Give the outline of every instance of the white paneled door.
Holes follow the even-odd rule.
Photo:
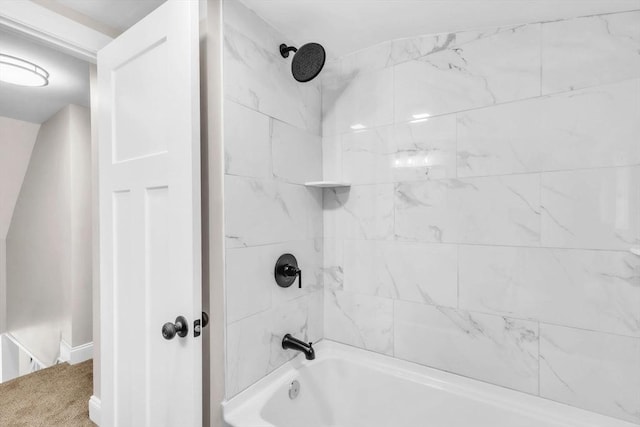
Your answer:
[[[198,2],[189,0],[169,0],[98,53],[100,222],[101,250],[101,426],[106,427],[200,427],[202,423],[202,339],[195,333],[194,322],[201,318],[199,106]],[[176,322],[178,316],[184,316],[184,322]]]

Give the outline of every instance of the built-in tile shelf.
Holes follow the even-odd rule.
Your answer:
[[[324,180],[326,181],[322,181],[306,182],[304,185],[308,187],[327,188],[346,187],[350,187],[351,183],[344,182],[338,181],[334,181]]]

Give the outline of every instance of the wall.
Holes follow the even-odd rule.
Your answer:
[[[6,275],[5,242],[7,232],[9,228],[15,205],[25,174],[40,125],[35,123],[26,122],[5,117],[0,117],[0,202],[0,251],[0,334],[6,330]]]
[[[2,203],[0,207],[0,239],[5,239],[8,231],[16,201],[21,187],[40,125],[35,123],[26,122],[5,117],[0,117],[0,199]]]
[[[4,239],[0,239],[0,334],[6,331],[6,327],[6,242]]]
[[[226,397],[232,397],[294,356],[294,352],[281,350],[281,339],[287,332],[307,341],[318,341],[322,336],[322,190],[303,187],[303,182],[320,179],[322,166],[320,127],[321,103],[319,83],[299,84],[291,77],[290,62],[279,55],[278,45],[291,42],[235,0],[224,1],[224,104],[226,279]],[[288,252],[295,254],[303,273],[303,287],[278,288],[273,277],[274,264],[280,255]]]
[[[92,172],[90,112],[88,108],[78,107],[72,105],[69,130],[69,135],[71,163],[70,175],[71,213],[71,287],[71,340],[69,344],[74,347],[92,342],[93,330],[93,319],[92,315],[93,303],[92,299],[93,291],[93,259],[92,254],[93,248],[92,225]]]
[[[90,310],[87,317],[86,307],[91,308],[91,260],[90,201],[90,191],[89,116],[86,108],[71,105],[63,109],[42,125],[36,141],[7,236],[7,328],[25,347],[46,364],[54,363],[58,355],[61,338],[71,345],[83,344],[91,340],[92,320]]]
[[[389,41],[327,65],[323,82],[323,140],[326,162],[333,162],[354,185],[349,189],[324,190],[325,334],[327,338],[639,423],[640,411],[640,258],[628,252],[640,239],[640,11],[562,21]]]

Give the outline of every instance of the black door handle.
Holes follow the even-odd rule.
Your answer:
[[[165,339],[170,340],[174,338],[176,334],[181,337],[185,337],[188,333],[188,324],[186,319],[182,316],[178,316],[175,321],[175,323],[168,322],[163,325],[162,330],[162,335]]]

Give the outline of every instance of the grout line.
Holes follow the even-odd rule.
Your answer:
[[[502,173],[485,175],[479,175],[457,176],[448,177],[419,179],[412,179],[393,181],[370,182],[362,183],[350,183],[350,187],[377,186],[388,184],[394,184],[433,183],[459,180],[460,181],[485,178],[494,178],[542,174],[546,175],[575,172],[580,172],[597,171],[609,169],[619,169],[624,168],[631,169],[640,167],[640,163],[632,163],[630,164],[599,166],[591,166],[566,169],[540,170],[517,172]],[[302,186],[307,187],[303,184],[293,183],[280,180],[272,180],[268,178],[258,178],[240,175],[226,174],[226,175],[249,179],[262,180],[266,180],[278,183]]]
[[[412,240],[395,237],[390,239],[380,238],[365,239],[361,238],[346,238],[338,236],[329,236],[324,239],[334,240],[355,241],[379,242],[378,243],[384,242],[406,244],[414,244],[434,246],[457,246],[484,247],[492,247],[521,249],[550,250],[586,251],[595,252],[624,253],[629,253],[629,249],[613,249],[569,247],[538,246],[491,243],[451,242],[426,241],[418,240]],[[305,239],[303,240],[296,240],[273,243],[262,245],[255,245],[258,246],[275,245],[290,242],[297,242],[315,239]],[[228,248],[231,249],[242,249],[256,246],[243,246],[245,247]]]
[[[538,366],[538,390],[537,395],[540,396],[541,384],[540,363],[541,357],[540,350],[541,332],[541,328],[539,320],[538,322],[538,338],[537,336],[538,352],[537,358]]]
[[[541,98],[543,95],[543,50],[544,30],[544,26],[541,22],[539,33],[539,57],[540,61],[539,68],[539,94]]]
[[[392,318],[391,331],[392,345],[391,352],[393,357],[395,357],[396,349],[396,338],[395,334],[396,330],[396,301],[398,300],[394,300],[392,304]]]
[[[456,114],[465,113],[518,103],[527,102],[548,98],[553,98],[561,96],[567,96],[586,91],[592,91],[599,88],[616,85],[635,80],[640,80],[640,76],[634,76],[608,82],[603,82],[596,84],[561,91],[544,93],[545,94],[520,98],[491,104],[443,113],[430,116],[429,119],[431,120]],[[332,136],[362,132],[391,126],[408,125],[414,120],[410,119],[396,122],[395,117],[391,123],[383,123],[371,126],[364,129],[355,131],[351,130],[347,130],[336,132]]]
[[[266,308],[244,316],[227,323],[226,324],[227,327],[251,318],[260,315],[267,314],[268,312],[276,310],[280,308],[284,305],[296,302],[301,299],[306,298],[311,298],[317,293],[324,292],[321,288],[307,293],[303,294],[290,299],[285,299],[279,302],[279,304]],[[270,296],[274,293],[270,292]]]
[[[431,304],[420,301],[407,300],[398,298],[394,298],[371,294],[346,290],[340,292],[357,296],[363,296],[376,299],[391,300],[395,306],[396,302],[416,305],[439,309],[453,310],[466,313],[513,320],[525,322],[534,323],[538,329],[538,336],[540,336],[541,325],[546,325],[558,328],[562,328],[598,334],[624,338],[640,342],[640,333],[637,335],[632,335],[586,328],[582,327],[566,325],[549,321],[527,317],[519,316],[510,313],[508,314],[496,312],[490,312],[478,310],[452,307],[447,305]]]
[[[542,174],[538,174],[538,207],[539,211],[538,216],[539,229],[538,242],[538,246],[542,248],[543,232],[543,216],[544,218],[543,212],[545,209],[542,202],[543,200],[542,178]]]

